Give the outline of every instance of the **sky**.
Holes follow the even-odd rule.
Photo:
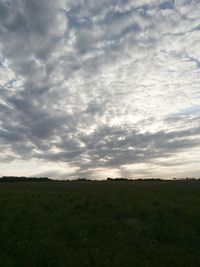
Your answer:
[[[92,179],[105,179],[109,177],[123,177],[136,178],[159,177],[167,178],[178,177],[200,177],[200,20],[200,0],[194,0],[33,0],[0,0],[0,175],[29,176],[45,176],[61,179],[75,179],[81,177]]]

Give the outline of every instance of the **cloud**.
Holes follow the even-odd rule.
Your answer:
[[[199,156],[198,151],[191,156],[191,152],[199,148],[199,130],[198,126],[200,98],[199,84],[200,84],[199,20],[200,3],[196,0],[143,0],[137,1],[121,0],[117,1],[111,0],[98,2],[91,0],[68,1],[26,0],[7,1],[1,0],[0,6],[0,143],[3,153],[0,157],[2,170],[6,163],[15,164],[22,161],[31,168],[36,160],[42,170],[34,173],[50,173],[64,177],[67,173],[72,176],[87,175],[102,178],[109,172],[114,175],[121,175],[135,173],[147,175],[154,173],[159,175],[155,168],[168,177],[174,172],[180,174],[180,159],[187,166],[186,173],[193,167],[197,173],[196,161]],[[192,159],[193,165],[190,160],[184,157],[183,153],[187,153]],[[52,164],[50,170],[48,163]]]

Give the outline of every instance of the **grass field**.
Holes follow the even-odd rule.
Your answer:
[[[155,267],[175,267],[182,266],[193,267],[200,266],[200,182],[191,181],[185,182],[174,182],[67,182],[63,183],[55,182],[30,182],[0,183],[0,267],[23,266],[39,266],[92,267]]]

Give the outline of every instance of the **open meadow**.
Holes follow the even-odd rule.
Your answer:
[[[0,267],[22,267],[26,266],[49,267],[53,266],[60,267],[159,267],[177,267],[181,266],[192,267],[200,266],[200,182],[196,181],[146,182],[139,181],[135,182],[82,182],[26,182],[0,183]]]

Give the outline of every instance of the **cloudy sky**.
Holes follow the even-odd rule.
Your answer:
[[[0,0],[0,175],[48,176],[54,178],[72,178],[83,177],[99,179],[110,177],[165,177],[163,178],[193,176],[200,177],[200,0],[194,0],[25,0]]]

